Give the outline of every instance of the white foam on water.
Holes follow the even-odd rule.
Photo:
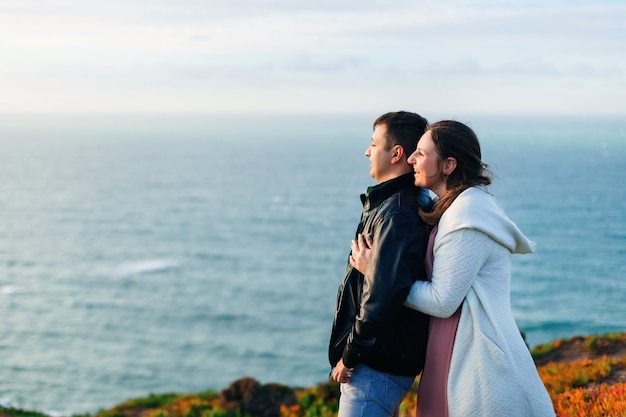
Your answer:
[[[122,263],[113,270],[114,274],[118,276],[129,276],[163,271],[177,268],[181,265],[179,261],[168,259],[154,259],[150,260],[146,260]]]
[[[11,295],[23,293],[24,291],[22,287],[11,285],[6,285],[1,287],[0,288],[0,294],[7,295]]]

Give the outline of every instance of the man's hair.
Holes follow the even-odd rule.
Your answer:
[[[373,130],[379,125],[385,125],[387,129],[386,142],[386,150],[396,145],[402,146],[404,150],[406,159],[416,150],[418,141],[427,128],[428,124],[427,120],[418,114],[404,111],[398,111],[396,112],[388,112],[378,117],[373,124]]]

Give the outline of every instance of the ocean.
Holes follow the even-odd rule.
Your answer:
[[[302,116],[290,115],[2,115],[0,120],[0,404],[61,415],[92,413],[149,393],[219,391],[243,376],[300,387],[321,383],[329,374],[326,352],[336,294],[360,212],[359,194],[373,184],[364,152],[370,142],[372,121],[379,114]],[[523,231],[539,245],[536,254],[513,256],[512,304],[515,317],[530,346],[573,335],[626,331],[626,117],[470,116],[456,119],[470,124],[480,137],[484,159],[496,176],[490,190]]]

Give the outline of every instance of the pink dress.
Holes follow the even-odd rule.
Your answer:
[[[417,417],[448,417],[447,383],[450,364],[461,308],[460,306],[451,317],[445,318],[432,317],[430,323],[425,366],[421,378],[418,391]],[[437,233],[437,226],[430,232],[425,261],[427,276],[432,279],[433,261],[433,248],[435,237]]]

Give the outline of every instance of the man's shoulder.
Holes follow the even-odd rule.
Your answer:
[[[419,209],[426,211],[430,210],[432,206],[432,200],[427,190],[419,187],[411,187],[399,191],[388,197],[379,207],[379,216],[407,215],[418,218],[419,216]]]
[[[427,210],[432,206],[432,199],[427,189],[415,186],[402,189],[392,195],[385,200],[384,205],[389,206],[387,207],[410,208],[415,207]]]

